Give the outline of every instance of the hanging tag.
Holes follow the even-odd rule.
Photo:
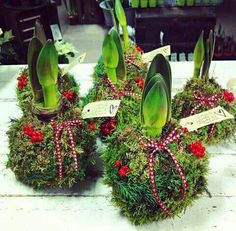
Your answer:
[[[53,38],[54,41],[61,40],[62,40],[62,35],[60,30],[58,24],[51,24],[50,26]]]
[[[83,109],[82,113],[82,117],[83,119],[101,117],[114,117],[116,114],[119,108],[120,102],[122,101],[118,100],[108,100],[104,101],[99,101],[87,104]]]
[[[143,54],[142,57],[143,62],[146,63],[151,62],[156,55],[159,54],[163,54],[165,56],[169,56],[171,53],[171,49],[170,45],[169,45],[162,47],[149,52]]]
[[[223,108],[220,106],[217,107],[207,111],[196,114],[192,116],[187,117],[180,120],[180,125],[185,128],[185,126],[188,130],[189,131],[193,131],[198,129],[199,128],[215,123],[220,122],[224,120],[230,119],[234,119],[234,116],[232,115]]]
[[[83,62],[86,56],[86,53],[83,53],[83,54],[74,59],[73,61],[61,70],[61,76],[64,76],[66,74],[73,68],[78,64],[84,63]]]

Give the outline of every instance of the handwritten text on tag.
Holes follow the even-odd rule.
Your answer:
[[[82,113],[82,117],[83,119],[101,117],[114,117],[116,114],[119,108],[120,102],[122,101],[118,100],[108,100],[104,101],[99,101],[87,104],[83,109]]]
[[[66,74],[74,67],[78,64],[83,63],[84,60],[86,56],[86,53],[83,53],[83,54],[74,59],[71,63],[64,68],[63,67],[61,75],[64,76]]]
[[[234,116],[232,115],[223,108],[220,106],[217,107],[212,109],[195,115],[184,118],[180,120],[180,124],[182,127],[186,127],[189,131],[193,131],[198,129],[199,128],[215,123],[220,122],[227,119],[234,119]]]
[[[143,54],[142,57],[143,62],[146,63],[151,62],[156,55],[159,54],[163,54],[165,56],[169,56],[171,53],[171,49],[170,45],[169,45],[162,47],[149,52]]]

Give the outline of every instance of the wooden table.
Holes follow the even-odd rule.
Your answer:
[[[204,195],[190,208],[180,218],[170,219],[165,221],[142,226],[133,226],[125,217],[120,214],[119,208],[114,208],[110,202],[110,188],[102,184],[102,177],[95,179],[91,179],[81,185],[77,186],[71,190],[56,190],[36,191],[29,187],[24,185],[16,180],[11,170],[6,169],[5,165],[7,158],[7,153],[9,152],[6,134],[9,124],[9,118],[21,117],[21,111],[17,106],[17,102],[15,94],[16,78],[18,71],[21,66],[0,66],[0,172],[0,231],[16,230],[18,231],[25,230],[56,231],[63,230],[86,230],[133,231],[142,231],[146,230],[150,231],[154,231],[158,230],[163,231],[168,230],[205,231],[226,231],[235,230],[236,224],[236,144],[231,144],[208,147],[208,151],[211,153],[209,178],[209,190],[212,194],[212,198]],[[180,90],[187,78],[192,75],[193,65],[191,62],[179,62],[177,63],[171,63],[173,75],[173,92]],[[214,62],[211,71],[224,88],[228,80],[236,77],[236,62],[232,61],[225,62]],[[94,64],[82,64],[75,67],[72,71],[77,81],[81,82],[81,94],[85,95],[87,91],[92,85],[91,77],[93,70]]]

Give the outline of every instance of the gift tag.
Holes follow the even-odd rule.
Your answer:
[[[74,59],[71,63],[62,69],[61,75],[64,76],[66,74],[74,67],[78,64],[83,63],[84,60],[86,56],[86,53],[83,53],[83,54]]]
[[[122,101],[118,100],[108,100],[104,101],[99,101],[87,104],[83,109],[82,113],[82,117],[83,119],[101,117],[114,117],[116,114],[119,108],[120,102]]]
[[[207,111],[196,114],[192,116],[187,117],[180,120],[180,125],[185,128],[185,127],[189,130],[187,131],[192,131],[197,130],[197,129],[208,125],[211,124],[223,121],[224,120],[230,119],[234,119],[234,116],[232,115],[223,108],[220,106],[217,107]]]
[[[171,53],[171,49],[170,45],[169,45],[162,47],[149,52],[143,54],[142,57],[143,62],[146,63],[151,62],[156,55],[159,54],[163,54],[165,56],[169,56]]]

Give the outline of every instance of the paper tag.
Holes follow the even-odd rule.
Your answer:
[[[159,54],[163,54],[165,56],[169,56],[171,53],[171,49],[170,45],[169,45],[162,47],[149,52],[143,54],[142,57],[143,62],[146,63],[151,62],[156,55]]]
[[[66,74],[74,67],[78,64],[83,63],[84,60],[86,56],[86,53],[83,53],[83,54],[74,59],[72,62],[62,69],[61,75],[64,76]]]
[[[62,40],[62,35],[60,30],[58,24],[51,24],[50,26],[52,34],[54,41],[61,40]]]
[[[104,101],[99,101],[87,104],[83,109],[82,113],[82,117],[83,119],[101,117],[114,117],[116,114],[119,108],[120,102],[122,101],[118,100],[108,100]]]
[[[228,90],[231,90],[229,91],[233,92],[235,98],[236,96],[236,78],[232,79],[231,79],[227,82],[227,86]]]
[[[232,115],[223,108],[220,106],[217,107],[212,109],[204,112],[199,113],[195,115],[184,118],[180,120],[180,125],[185,128],[185,127],[189,130],[187,131],[192,131],[197,130],[197,129],[208,125],[211,124],[223,121],[224,120],[230,119],[234,119],[234,116]]]

